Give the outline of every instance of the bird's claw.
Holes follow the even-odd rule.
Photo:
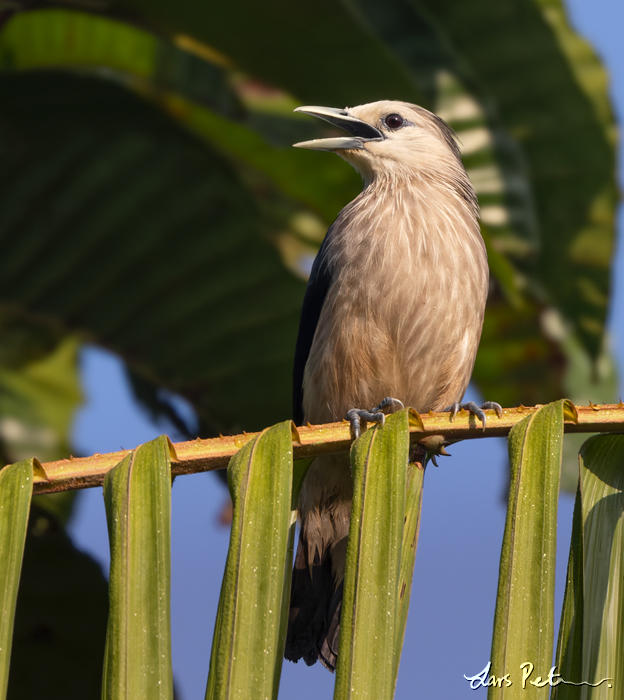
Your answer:
[[[404,409],[404,404],[399,400],[393,397],[387,396],[376,407],[372,409],[371,413],[376,413],[381,412],[385,414],[390,414],[398,411]]]
[[[434,465],[436,467],[438,467],[437,458],[439,456],[450,456],[450,454],[444,449],[452,443],[440,435],[433,435],[422,439],[415,445],[425,450],[424,461],[424,467],[430,460]]]
[[[381,412],[375,412],[375,413],[361,409],[355,409],[355,408],[348,411],[345,418],[350,423],[352,438],[357,439],[361,434],[361,422],[375,422],[379,423],[383,426],[385,423],[385,414]]]
[[[400,400],[390,397],[385,397],[380,404],[369,411],[362,409],[353,408],[348,411],[345,418],[350,424],[353,439],[357,439],[361,433],[361,426],[362,422],[375,422],[385,426],[385,420],[386,414],[393,413],[405,407]]]
[[[503,409],[498,403],[491,401],[484,402],[480,407],[474,401],[463,403],[456,403],[444,410],[451,413],[450,419],[452,421],[457,414],[459,410],[463,409],[468,411],[481,421],[483,429],[485,432],[487,418],[486,417],[485,410],[494,410],[498,418],[501,418],[503,414]]]
[[[481,404],[481,408],[485,410],[494,410],[496,414],[499,419],[503,417],[503,410],[500,404],[496,402],[492,401],[487,401]]]

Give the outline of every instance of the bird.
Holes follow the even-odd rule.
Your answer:
[[[305,294],[295,352],[293,379],[293,419],[297,425],[327,423],[348,419],[355,438],[365,422],[383,423],[386,414],[407,405],[420,412],[468,409],[485,423],[484,408],[498,408],[498,404],[460,404],[470,379],[481,334],[489,284],[487,253],[480,229],[477,197],[462,162],[456,134],[442,119],[419,105],[386,100],[343,109],[314,106],[300,106],[294,111],[316,117],[342,129],[347,134],[297,143],[295,147],[334,152],[355,168],[364,180],[361,193],[343,208],[327,232],[313,264]],[[301,489],[298,505],[301,526],[293,571],[285,657],[291,661],[320,662],[333,672],[337,661],[343,581],[352,493],[348,454],[318,456],[310,466]]]

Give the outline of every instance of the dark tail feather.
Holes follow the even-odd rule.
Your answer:
[[[343,592],[343,582],[341,582],[337,589],[333,592],[328,608],[328,613],[327,620],[329,623],[320,647],[318,658],[322,665],[329,670],[334,672],[336,667],[340,628],[340,623]]]
[[[311,565],[308,560],[308,548],[303,528],[299,539],[293,572],[288,629],[285,650],[285,659],[295,662],[302,658],[307,665],[312,665],[318,660],[331,671],[335,670],[338,645],[343,585],[335,586],[332,570],[330,550],[326,549],[320,557],[317,553]]]

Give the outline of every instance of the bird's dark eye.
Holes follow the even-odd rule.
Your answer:
[[[385,124],[388,128],[392,130],[396,130],[402,127],[404,123],[403,118],[398,114],[393,113],[386,116],[384,120]]]

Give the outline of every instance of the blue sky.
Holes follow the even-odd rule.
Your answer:
[[[502,497],[505,489],[506,445],[502,439],[458,444],[452,448],[453,458],[442,460],[440,469],[429,468],[425,484],[422,518],[410,613],[396,697],[400,700],[437,697],[483,699],[485,690],[471,690],[462,675],[474,675],[486,665],[489,657],[500,551],[505,515]],[[172,610],[174,673],[181,700],[204,698],[212,634],[229,535],[229,531],[217,524],[218,514],[226,498],[225,490],[212,474],[178,477],[172,491]],[[86,402],[74,425],[74,442],[78,452],[86,454],[131,448],[167,431],[173,439],[180,439],[165,425],[153,426],[131,397],[118,361],[111,354],[90,347],[82,355]],[[624,4],[619,0],[573,0],[568,4],[572,21],[577,30],[590,40],[610,71],[613,104],[617,115],[624,114],[624,52],[621,35],[624,24]],[[101,489],[91,489],[83,494],[71,530],[79,547],[88,551],[108,570],[108,544]],[[318,664],[311,668],[285,663],[282,676],[281,698],[320,700],[333,697],[333,677]],[[624,263],[624,252],[619,245],[613,264],[613,300],[610,315],[611,336],[620,374],[624,376]],[[564,493],[560,500],[556,615],[560,611],[572,515],[572,496]],[[621,211],[618,229],[622,229]]]

